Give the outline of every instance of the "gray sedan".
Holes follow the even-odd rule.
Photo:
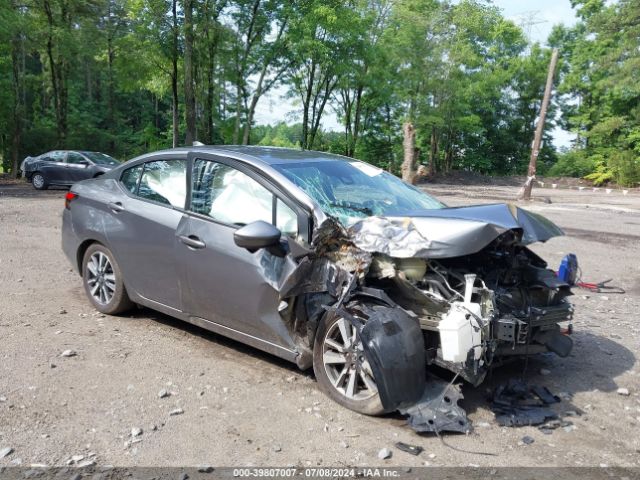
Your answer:
[[[82,277],[86,294],[98,311],[118,315],[137,303],[253,346],[296,363],[302,369],[313,367],[320,388],[335,401],[358,412],[373,415],[400,409],[416,431],[469,430],[467,415],[456,403],[461,396],[455,382],[443,382],[430,373],[436,365],[477,386],[491,368],[506,359],[550,351],[566,357],[572,349],[570,290],[527,245],[564,234],[546,218],[503,203],[451,209],[422,191],[373,166],[350,158],[316,152],[271,147],[183,147],[140,156],[97,178],[75,184],[67,194],[61,239],[66,255]]]
[[[110,156],[100,152],[55,150],[45,153],[36,157],[28,157],[23,160],[20,167],[23,176],[30,181],[35,189],[44,190],[51,185],[69,186],[79,181],[99,176],[119,165],[119,161]]]

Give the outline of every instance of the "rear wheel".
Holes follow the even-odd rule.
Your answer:
[[[96,309],[102,313],[114,315],[126,311],[134,305],[129,298],[125,288],[121,271],[109,249],[100,244],[96,243],[88,248],[83,258],[83,281],[86,294]]]
[[[36,172],[32,175],[31,180],[32,184],[35,189],[40,190],[46,190],[48,187],[48,182],[45,176],[40,172]]]
[[[385,413],[369,363],[365,357],[361,341],[355,327],[347,320],[341,317],[336,317],[326,314],[319,327],[315,339],[313,361],[314,372],[319,385],[323,392],[339,404],[357,412],[368,415],[379,415]]]

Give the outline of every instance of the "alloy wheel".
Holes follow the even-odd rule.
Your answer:
[[[32,182],[34,187],[37,189],[41,189],[44,185],[45,181],[44,182],[44,177],[40,174],[35,174],[32,178]]]
[[[108,304],[112,299],[115,293],[116,287],[116,280],[114,270],[108,256],[101,251],[97,251],[91,255],[87,264],[88,275],[87,280],[90,295],[100,304]]]
[[[339,393],[352,400],[365,400],[374,396],[377,392],[377,388],[370,365],[364,354],[363,348],[355,327],[344,318],[340,318],[330,326],[323,341],[322,359],[326,373],[333,386]]]

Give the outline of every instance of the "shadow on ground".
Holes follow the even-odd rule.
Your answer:
[[[62,197],[69,188],[62,186],[51,186],[46,190],[37,190],[33,188],[33,186],[25,181],[19,180],[14,180],[12,181],[0,181],[0,197],[48,197],[57,196]]]
[[[547,387],[553,394],[571,398],[577,393],[598,390],[604,392],[613,392],[619,387],[613,379],[634,367],[636,359],[634,353],[622,345],[608,338],[584,331],[573,334],[574,349],[570,356],[563,359],[551,353],[532,356],[528,361],[517,360],[493,369],[482,384],[476,387],[463,383],[462,390],[465,398],[460,404],[471,416],[478,411],[488,409],[490,394],[497,386],[515,378],[524,378],[528,383]],[[148,318],[173,328],[177,328],[236,351],[241,354],[282,369],[288,375],[297,375],[308,378],[314,378],[312,369],[302,372],[294,364],[241,343],[180,320],[146,308],[142,308],[131,313],[132,318]],[[581,409],[566,399],[551,407],[562,417],[567,411],[582,414]],[[387,415],[392,422],[404,422],[404,418],[399,413]],[[451,373],[444,371],[437,371],[446,381],[452,378]],[[540,373],[542,369],[549,370],[548,374],[544,375]]]
[[[281,368],[288,373],[295,374],[306,377],[313,377],[313,370],[302,371],[294,364],[278,357],[232,339],[162,313],[145,307],[143,307],[132,311],[127,315],[133,319],[150,319],[158,322],[170,327],[182,330],[227,348],[232,349],[243,355],[246,355],[256,360],[262,361]]]

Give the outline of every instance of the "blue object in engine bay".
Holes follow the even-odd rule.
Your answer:
[[[578,271],[578,262],[577,257],[574,253],[570,253],[565,256],[562,260],[558,269],[557,276],[562,280],[570,285],[575,285]]]

